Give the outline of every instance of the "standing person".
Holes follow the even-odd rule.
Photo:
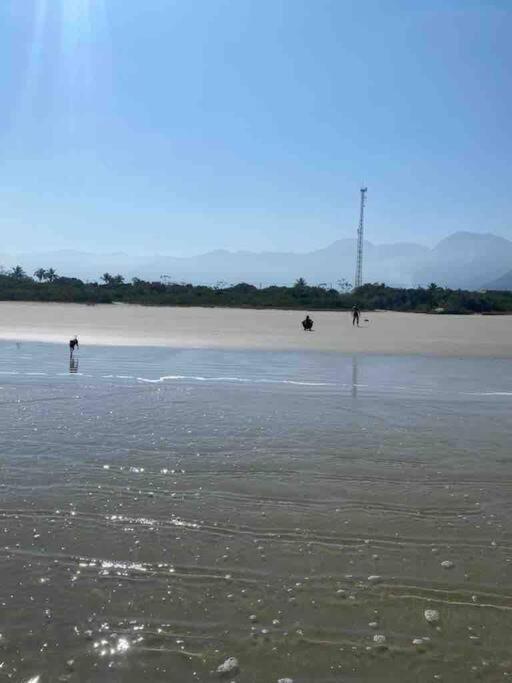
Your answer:
[[[75,348],[79,350],[79,345],[78,340],[76,334],[75,337],[69,341],[70,353],[70,359],[71,357],[72,359]]]
[[[358,306],[354,304],[352,311],[353,325],[357,325],[359,328],[360,314],[360,310]]]

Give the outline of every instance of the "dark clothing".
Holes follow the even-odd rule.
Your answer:
[[[79,349],[79,344],[77,339],[76,338],[69,341],[70,352],[72,355],[75,349],[75,348]]]
[[[302,322],[303,327],[305,332],[306,331],[311,331],[313,326],[313,321],[308,315]]]
[[[358,307],[355,307],[354,306],[352,316],[353,314],[353,325],[355,325],[359,326],[360,314]]]

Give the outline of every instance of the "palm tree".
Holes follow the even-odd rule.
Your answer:
[[[11,277],[18,280],[21,280],[27,277],[25,272],[21,266],[17,265],[11,269],[10,274]]]
[[[107,272],[101,276],[101,280],[107,285],[111,284],[113,280],[113,276]]]
[[[46,276],[46,271],[42,268],[38,268],[34,273],[34,277],[36,277],[41,283]]]
[[[51,268],[47,270],[45,274],[46,279],[50,282],[52,282],[58,278],[56,271],[52,268]]]

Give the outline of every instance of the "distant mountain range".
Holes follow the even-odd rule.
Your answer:
[[[512,290],[512,270],[510,270],[499,278],[493,281],[487,283],[484,288],[490,290]]]
[[[172,281],[212,284],[220,281],[228,283],[247,282],[258,285],[291,284],[299,277],[304,277],[311,284],[323,283],[334,286],[342,278],[352,283],[355,266],[356,239],[341,239],[324,248],[307,253],[227,251],[218,250],[191,257],[176,257],[161,255],[139,257],[122,253],[98,254],[66,250],[36,253],[0,254],[0,264],[7,268],[19,264],[30,274],[39,267],[48,268],[52,267],[61,275],[97,280],[105,272],[120,273],[127,278],[137,277],[153,280],[166,276]],[[444,239],[431,249],[415,243],[375,244],[365,241],[364,264],[364,282],[383,282],[392,286],[408,286],[427,285],[431,282],[454,288],[475,289],[487,288],[512,289],[512,241],[490,234],[458,232]]]

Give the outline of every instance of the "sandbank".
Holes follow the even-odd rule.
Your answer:
[[[83,345],[167,346],[171,347],[323,351],[351,353],[412,354],[428,354],[448,356],[512,357],[512,316],[483,316],[435,315],[389,312],[370,312],[362,315],[361,328],[353,327],[349,312],[310,312],[316,324],[313,332],[305,334],[299,323],[305,315],[304,311],[181,307],[150,307],[120,304],[95,305],[19,302],[0,302],[0,339],[16,341],[39,341],[65,344],[76,333]]]

